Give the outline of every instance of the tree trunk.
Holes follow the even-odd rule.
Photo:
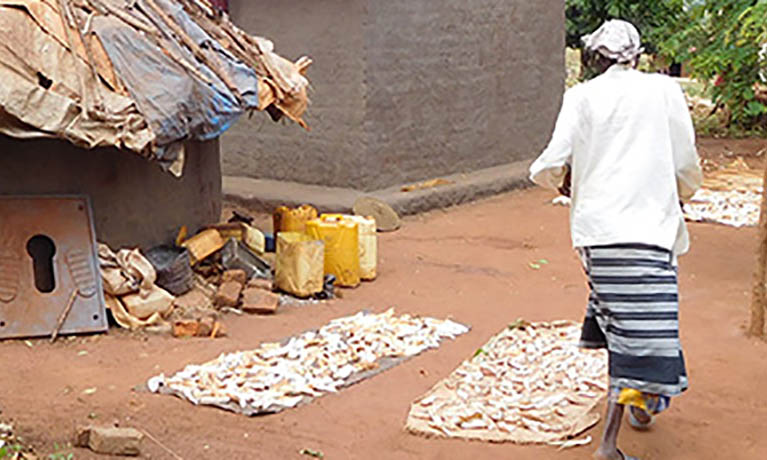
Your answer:
[[[763,187],[758,235],[759,241],[759,246],[757,256],[757,263],[753,278],[751,306],[751,316],[748,335],[764,338],[765,334],[765,311],[767,308],[767,304],[765,284],[767,273],[767,168],[765,168],[765,174],[763,182]]]

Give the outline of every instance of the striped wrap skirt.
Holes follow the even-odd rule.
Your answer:
[[[588,279],[591,291],[582,330],[580,346],[584,348],[607,348],[609,359],[610,390],[617,393],[629,389],[650,395],[675,396],[687,389],[688,381],[679,335],[679,315],[677,271],[671,251],[658,247],[635,244],[615,245],[578,248]]]

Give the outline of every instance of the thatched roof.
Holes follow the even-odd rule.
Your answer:
[[[0,133],[20,138],[40,137],[63,138],[85,148],[109,146],[132,151],[159,162],[177,173],[184,139],[206,140],[219,136],[246,110],[267,110],[274,119],[284,116],[306,127],[302,117],[308,103],[307,92],[308,82],[303,74],[311,61],[304,57],[293,63],[275,54],[270,41],[244,33],[206,0],[0,0]]]

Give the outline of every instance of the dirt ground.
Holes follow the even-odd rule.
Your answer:
[[[286,307],[273,317],[225,317],[229,338],[182,340],[110,330],[108,335],[65,339],[51,346],[44,340],[0,342],[0,418],[14,422],[20,434],[42,454],[70,441],[76,425],[96,422],[141,428],[183,459],[300,459],[299,450],[306,448],[323,452],[326,459],[589,459],[595,445],[559,452],[555,448],[430,439],[410,435],[402,430],[410,404],[506,325],[520,317],[530,320],[581,319],[586,305],[586,286],[577,259],[569,246],[567,209],[549,204],[553,193],[532,188],[449,210],[405,219],[404,227],[398,232],[380,235],[379,280],[345,292],[343,298],[326,305]],[[619,442],[626,452],[644,459],[767,459],[767,441],[764,436],[767,414],[767,344],[744,337],[756,240],[755,229],[737,229],[709,224],[692,224],[693,250],[681,260],[681,328],[691,381],[691,390],[677,399],[648,434],[624,429]],[[452,318],[473,326],[470,333],[362,383],[282,414],[250,418],[211,408],[196,407],[177,398],[133,391],[154,374],[175,372],[187,364],[204,362],[224,352],[255,348],[262,341],[277,340],[363,309],[382,311],[393,306],[400,312]],[[174,457],[149,438],[143,443],[143,458],[170,459]],[[103,458],[85,450],[67,448],[78,459]],[[536,271],[528,263],[544,258],[551,262]],[[601,431],[601,424],[588,433],[596,439]]]
[[[697,143],[699,155],[704,159],[704,166],[708,162],[718,165],[724,165],[738,158],[742,158],[751,168],[758,169],[764,168],[767,163],[767,140],[758,138],[748,139],[732,139],[710,138],[701,138]]]

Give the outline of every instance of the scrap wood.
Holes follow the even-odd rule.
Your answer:
[[[191,262],[193,265],[205,259],[225,246],[226,241],[216,229],[206,229],[194,236],[185,240],[181,243],[181,247],[185,248],[190,252],[191,258]]]
[[[221,328],[221,323],[217,321],[216,321],[213,326],[210,336],[210,338],[215,339],[217,336]]]
[[[412,404],[405,428],[412,433],[429,436],[472,439],[494,442],[547,443],[569,439],[595,425],[600,418],[595,408],[607,393],[607,358],[604,350],[582,350],[577,347],[581,329],[578,324],[566,320],[547,323],[516,323],[495,336],[470,359],[466,360],[449,376]]]
[[[78,294],[78,290],[76,287],[72,292],[68,301],[65,307],[58,318],[57,323],[53,331],[51,336],[50,343],[54,343],[58,336],[62,326],[70,312],[72,307],[73,306]]]
[[[408,315],[396,316],[391,309],[381,314],[362,312],[355,315],[334,320],[317,330],[309,331],[279,343],[264,343],[256,350],[223,354],[213,361],[200,365],[190,365],[172,376],[159,375],[148,380],[147,387],[151,392],[174,395],[198,405],[209,405],[248,415],[274,413],[303,404],[327,393],[335,392],[393,366],[428,349],[437,348],[444,339],[453,338],[468,332],[468,327],[452,321],[415,317]]]

